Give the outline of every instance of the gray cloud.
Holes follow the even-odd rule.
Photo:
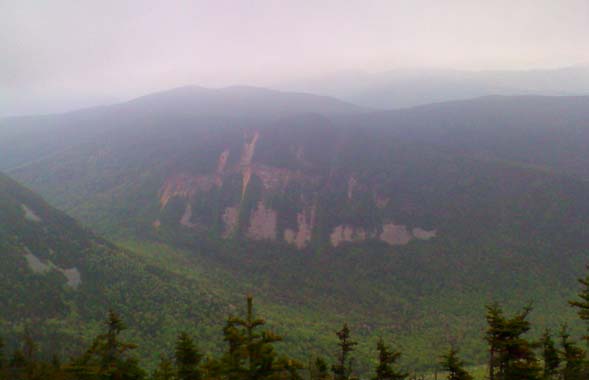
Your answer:
[[[53,99],[84,104],[85,99],[124,98],[155,90],[192,83],[210,86],[241,84],[269,85],[285,81],[349,70],[376,72],[401,67],[435,67],[465,69],[520,69],[563,66],[589,62],[589,2],[585,0],[396,0],[380,1],[358,0],[294,0],[290,1],[266,0],[155,1],[151,0],[0,0],[0,104],[0,114],[39,111]]]

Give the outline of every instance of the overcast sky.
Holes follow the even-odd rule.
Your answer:
[[[523,69],[589,64],[589,0],[390,0],[386,1],[352,0],[233,1],[221,0],[200,1],[178,0],[0,0],[0,103],[0,114],[25,112],[54,102],[60,104],[78,96],[81,103],[126,97],[185,84],[197,84],[214,87],[235,84],[266,85],[350,70],[377,72],[396,68],[435,67],[462,69]]]

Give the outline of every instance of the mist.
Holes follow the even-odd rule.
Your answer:
[[[589,60],[589,3],[583,0],[549,1],[441,1],[429,0],[407,1],[152,1],[115,1],[85,2],[62,0],[42,2],[32,0],[6,1],[0,3],[0,116],[63,111],[124,100],[148,93],[189,84],[211,87],[222,87],[237,84],[320,92],[325,86],[314,84],[334,77],[348,79],[395,70],[508,70],[523,71],[585,65]],[[330,95],[347,95],[336,85]]]

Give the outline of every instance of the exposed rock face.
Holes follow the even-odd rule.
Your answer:
[[[21,204],[21,206],[24,212],[24,216],[27,220],[35,222],[41,222],[42,220],[33,210],[26,205],[25,204]]]
[[[225,229],[224,227],[223,238],[227,238],[231,236],[235,233],[238,223],[239,216],[239,212],[237,207],[227,207],[222,215],[222,219],[224,223]]]
[[[357,228],[350,226],[344,225],[336,226],[330,236],[330,239],[332,246],[336,247],[340,245],[345,242],[357,242],[366,240],[367,236],[365,229],[361,227]]]
[[[296,232],[291,229],[286,229],[284,232],[284,239],[290,244],[294,244],[297,248],[301,249],[305,247],[311,240],[313,230],[315,223],[316,205],[311,207],[297,214],[297,223],[298,229]]]
[[[30,269],[35,273],[39,273],[40,274],[45,273],[51,270],[51,265],[47,264],[44,263],[27,248],[24,248],[26,252],[24,256]]]
[[[259,132],[255,131],[250,141],[245,141],[240,161],[240,165],[242,174],[242,200],[245,195],[249,182],[251,178],[252,170],[252,161],[255,151],[256,144],[258,140],[259,136]]]
[[[44,274],[49,272],[55,270],[63,274],[67,281],[67,285],[72,288],[76,289],[81,283],[81,275],[79,271],[76,267],[65,269],[59,267],[54,264],[49,260],[45,263],[35,255],[27,248],[25,248],[25,252],[26,252],[24,256],[30,269],[35,273],[40,274]]]
[[[251,167],[251,175],[252,173],[261,180],[265,190],[276,191],[283,191],[291,180],[306,180],[305,176],[299,171],[293,171],[288,169],[280,168],[264,165],[255,165]]]
[[[160,192],[160,204],[161,208],[165,208],[169,200],[174,197],[179,197],[187,199],[191,199],[193,197],[199,192],[207,192],[211,190],[216,183],[215,176],[192,176],[184,174],[180,174],[171,177],[165,182]]]
[[[380,233],[379,239],[391,245],[404,245],[410,242],[412,238],[410,233],[405,226],[392,224],[393,223],[388,223],[383,225],[381,235]]]
[[[353,196],[355,190],[358,184],[358,183],[357,179],[353,176],[350,176],[348,180],[347,187],[347,196],[348,200],[351,200]]]
[[[61,269],[62,274],[66,277],[67,281],[67,285],[75,289],[81,284],[81,275],[77,268],[75,266],[74,268],[66,269]]]
[[[230,152],[229,149],[225,149],[220,155],[218,159],[218,161],[215,178],[215,183],[217,187],[221,187],[223,182],[223,174],[225,170],[229,156]]]
[[[232,199],[229,207],[225,202],[220,208],[223,214],[213,216],[221,219],[223,223],[222,238],[230,238],[237,233],[243,200],[253,177],[262,185],[251,195],[258,197],[256,207],[250,214],[244,237],[254,240],[273,240],[280,238],[299,249],[307,247],[310,243],[317,225],[316,214],[324,206],[318,202],[310,206],[309,199],[326,190],[340,192],[349,202],[359,198],[359,193],[372,194],[373,205],[383,212],[383,219],[390,203],[390,194],[378,183],[360,183],[357,173],[335,170],[328,170],[324,163],[316,167],[305,156],[305,147],[299,143],[287,144],[276,151],[281,160],[269,161],[268,149],[277,149],[260,143],[260,131],[252,130],[245,133],[239,153],[226,148],[219,151],[215,169],[210,174],[198,175],[179,173],[168,177],[160,189],[160,205],[163,210],[174,196],[186,200],[184,211],[179,221],[180,225],[191,228],[198,227],[193,221],[192,203],[200,196],[207,196],[206,202],[217,202],[215,196],[209,197],[209,192],[221,191],[224,199]],[[412,239],[427,240],[436,237],[436,230],[430,231],[417,227],[410,230],[405,226],[383,221],[382,228],[343,224],[336,226],[327,237],[321,235],[320,239],[328,239],[334,248],[348,242],[360,242],[369,239],[377,239],[394,246],[408,244]],[[293,218],[296,211],[296,228],[291,227],[278,231],[278,218]],[[269,209],[264,199],[278,199],[277,209]],[[233,176],[241,176],[241,188],[229,179]],[[239,155],[239,161],[229,165],[229,155]],[[34,221],[35,215],[23,205],[26,214]],[[161,225],[159,218],[152,225],[156,229]],[[208,226],[198,224],[199,230]],[[285,167],[276,165],[285,161]],[[348,207],[342,204],[336,207]],[[225,181],[229,187],[225,188]],[[259,161],[254,160],[255,155]]]
[[[258,201],[256,210],[251,214],[249,228],[247,234],[248,237],[254,240],[276,240],[277,219],[277,215],[276,211],[266,207],[262,201]]]
[[[192,207],[190,203],[187,203],[185,210],[180,220],[180,224],[187,227],[195,227],[195,225],[191,222],[192,214]]]
[[[415,228],[410,232],[406,226],[387,223],[382,226],[382,232],[378,235],[378,239],[392,246],[399,245],[405,245],[415,238],[421,240],[428,240],[436,236],[436,230],[429,231],[419,228]],[[376,238],[376,232],[368,232],[364,227],[355,227],[347,225],[340,225],[335,227],[330,236],[332,246],[337,247],[346,242],[360,242],[369,239]]]
[[[428,240],[437,236],[437,231],[435,230],[428,231],[420,228],[414,228],[412,231],[413,236],[418,239],[423,240]]]

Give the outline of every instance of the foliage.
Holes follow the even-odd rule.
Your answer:
[[[444,370],[448,373],[447,380],[471,380],[474,378],[464,369],[464,363],[458,356],[458,350],[454,348],[451,348],[448,353],[441,357],[440,364]]]
[[[348,380],[352,378],[353,372],[353,359],[350,354],[354,351],[354,347],[358,344],[356,341],[351,340],[350,330],[347,324],[344,324],[341,330],[336,333],[339,341],[338,343],[339,349],[336,363],[332,367],[332,371],[334,376],[334,380]]]
[[[486,317],[488,325],[486,335],[486,339],[489,346],[490,359],[489,360],[489,378],[492,380],[524,380],[528,379],[533,380],[538,378],[539,366],[535,355],[533,351],[533,345],[522,336],[530,330],[531,325],[527,318],[532,309],[528,306],[524,307],[522,311],[510,318],[506,317],[500,305],[495,303],[487,306],[487,313]]]
[[[397,362],[401,355],[400,351],[391,351],[390,347],[385,344],[382,338],[380,338],[377,344],[378,358],[378,363],[373,380],[403,380],[407,378],[408,374],[394,367],[399,364]]]
[[[557,375],[559,370],[560,364],[560,357],[554,341],[551,334],[550,330],[546,329],[540,340],[540,346],[542,350],[541,354],[543,366],[542,379],[547,380],[554,379]]]

